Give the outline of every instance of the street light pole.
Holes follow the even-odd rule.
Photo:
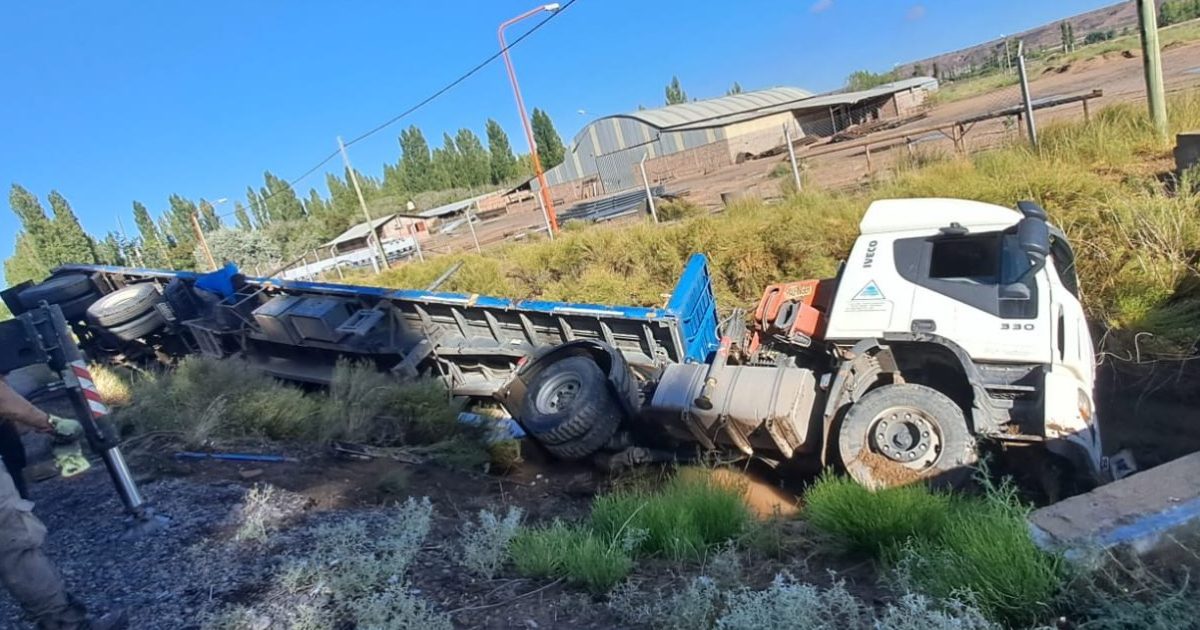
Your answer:
[[[540,189],[539,193],[549,226],[551,239],[558,230],[557,216],[549,194],[547,182],[540,161],[536,144],[510,56],[504,34],[504,30],[509,26],[527,18],[542,12],[554,12],[559,10],[560,4],[552,3],[537,7],[504,22],[499,26],[497,34],[508,75],[514,94],[520,118],[523,126],[530,151],[533,165]]]

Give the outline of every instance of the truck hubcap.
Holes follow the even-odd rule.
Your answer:
[[[888,459],[912,468],[924,468],[936,461],[941,448],[941,440],[936,421],[924,411],[908,407],[889,408],[875,417],[870,434],[870,445],[873,452]]]
[[[550,414],[558,413],[570,407],[576,398],[581,387],[581,380],[573,374],[560,374],[548,380],[537,395],[536,403],[539,413]]]

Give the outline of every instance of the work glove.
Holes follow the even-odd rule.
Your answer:
[[[53,442],[52,450],[55,458],[55,464],[62,477],[67,478],[83,473],[90,468],[90,464],[83,454],[80,439],[83,434],[83,427],[77,420],[50,415],[50,423],[54,429],[52,434]]]

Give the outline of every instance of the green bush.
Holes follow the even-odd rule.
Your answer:
[[[598,497],[594,502],[591,518],[592,528],[602,536],[614,539],[635,539],[631,549],[639,553],[662,555],[672,559],[700,560],[712,546],[738,537],[751,523],[751,515],[742,498],[741,489],[731,484],[714,480],[708,472],[685,469],[670,479],[662,488],[655,490],[638,488],[622,490]]]
[[[931,538],[940,532],[951,510],[952,500],[949,495],[931,491],[924,486],[914,485],[872,491],[847,478],[825,473],[805,494],[805,515],[809,522],[819,530],[829,535],[847,551],[879,557],[915,536]]]
[[[633,565],[633,560],[618,541],[603,538],[586,527],[569,525],[557,520],[549,526],[522,529],[509,545],[509,553],[518,572],[528,577],[563,578],[596,593],[607,592],[628,574]]]
[[[991,619],[1013,625],[1034,623],[1048,612],[1063,583],[1063,573],[1060,558],[1042,551],[1033,542],[1026,519],[1028,510],[1020,504],[1012,487],[1007,484],[991,488],[985,498],[960,498],[955,500],[954,508],[936,533],[915,536],[906,543],[890,548],[886,554],[886,561],[895,567],[898,581],[907,588],[940,599],[951,599],[965,592],[969,594],[970,602]]]

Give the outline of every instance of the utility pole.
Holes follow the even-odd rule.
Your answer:
[[[1168,137],[1168,124],[1163,81],[1161,56],[1158,36],[1156,4],[1154,0],[1136,0],[1139,18],[1147,98],[1150,116],[1158,135],[1165,141]]]
[[[215,271],[218,267],[208,245],[204,234],[202,230],[196,213],[191,213],[191,218],[192,224],[195,232],[211,268]]]
[[[340,136],[337,136],[337,143],[346,168],[348,172],[364,215],[369,233],[368,238],[368,246],[371,237],[375,232],[370,215],[355,172],[352,166],[343,142]],[[386,252],[380,239],[376,236],[375,240],[383,268],[390,268],[388,261]],[[378,267],[376,271],[378,274]]]
[[[1017,65],[1027,127],[1030,141],[1035,150],[1038,148],[1038,141],[1034,113],[1023,52],[1023,40],[1018,42],[1017,53]]]

